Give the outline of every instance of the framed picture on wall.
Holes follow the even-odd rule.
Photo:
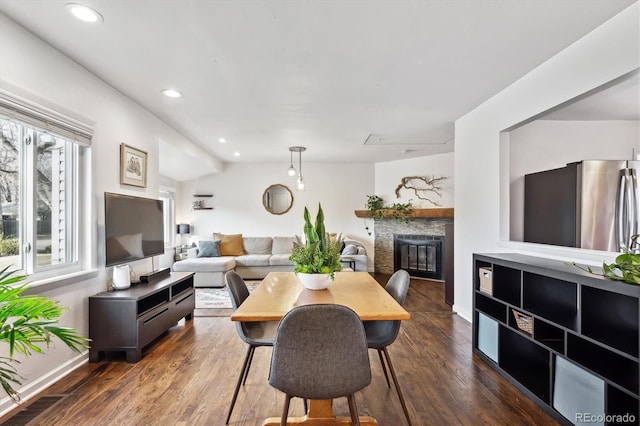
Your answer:
[[[147,152],[132,147],[122,143],[120,146],[120,183],[134,186],[145,187],[147,186]]]

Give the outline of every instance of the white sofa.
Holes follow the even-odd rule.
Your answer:
[[[276,236],[274,237],[242,237],[243,255],[232,256],[198,257],[199,250],[198,245],[200,241],[211,241],[213,237],[195,238],[196,246],[188,250],[188,259],[177,261],[173,264],[173,271],[195,272],[194,287],[224,287],[224,274],[230,270],[234,270],[245,279],[262,279],[270,272],[293,271],[293,264],[289,259],[296,237],[288,237]],[[344,267],[359,271],[367,271],[367,256],[365,247],[359,242],[348,238],[344,240],[342,259]]]

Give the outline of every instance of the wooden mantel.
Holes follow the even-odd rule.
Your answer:
[[[454,218],[454,208],[416,208],[406,217],[413,218]],[[372,217],[371,213],[367,210],[355,210],[355,215],[360,218],[370,218]],[[392,211],[388,209],[388,212],[383,211],[383,217],[388,218],[392,217]]]

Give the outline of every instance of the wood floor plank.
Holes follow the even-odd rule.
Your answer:
[[[108,354],[103,362],[84,365],[46,390],[43,395],[69,394],[51,414],[30,425],[224,425],[229,404],[246,349],[229,317],[197,317],[187,323],[183,320],[145,350],[142,360],[135,364],[128,364],[121,353]],[[411,415],[415,425],[553,425],[558,424],[535,404],[472,353],[470,324],[450,311],[449,305],[444,304],[444,288],[441,282],[412,279],[405,306],[412,316],[411,320],[404,322],[397,341],[388,349]],[[280,392],[270,387],[267,381],[271,352],[270,348],[257,348],[246,385],[241,388],[230,425],[259,425],[267,417],[278,417],[285,399]],[[387,387],[377,353],[370,350],[372,384],[355,395],[360,414],[374,416],[381,425],[405,425],[404,417],[395,389]],[[348,416],[348,406],[345,398],[333,401],[336,415]],[[291,404],[290,416],[304,415],[302,400],[294,399]],[[383,284],[388,276],[376,275]]]

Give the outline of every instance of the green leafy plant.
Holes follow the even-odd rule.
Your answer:
[[[310,215],[306,206],[304,210],[304,229],[305,241],[303,242],[300,237],[296,236],[297,241],[293,244],[292,254],[288,257],[294,264],[294,271],[298,273],[306,273],[311,274],[316,273],[329,274],[333,280],[336,272],[341,270],[342,266],[340,262],[340,250],[342,242],[340,238],[331,239],[326,232],[324,222],[324,214],[319,202],[317,217],[316,215],[315,226],[311,225]]]
[[[602,272],[604,273],[600,274],[592,270],[590,266],[583,267],[573,262],[571,264],[590,273],[603,276],[612,280],[623,281],[630,284],[640,285],[640,254],[625,253],[616,257],[615,261],[610,264],[603,262]]]
[[[395,203],[390,206],[391,213],[391,217],[398,219],[403,219],[408,222],[407,216],[413,212],[413,207],[411,201],[406,202],[408,203]]]
[[[383,198],[377,195],[367,195],[367,199],[366,208],[370,215],[374,219],[381,219],[388,217],[398,220],[403,220],[408,224],[408,217],[413,211],[413,206],[411,200],[406,203],[395,203],[390,206],[385,205]],[[365,218],[365,229],[370,236],[371,232]]]
[[[385,207],[384,206],[384,200],[380,196],[376,195],[367,195],[367,201],[366,205],[367,209],[373,218],[377,218],[379,219],[383,217],[382,211]]]
[[[618,281],[623,281],[629,284],[640,285],[640,254],[630,252],[640,248],[640,244],[638,241],[640,234],[636,234],[631,237],[631,243],[626,253],[618,255],[613,263],[608,264],[603,261],[602,273],[594,272],[590,266],[583,267],[573,262],[566,263],[593,274],[603,276],[610,279]]]
[[[26,275],[14,275],[15,271],[9,271],[9,266],[0,271],[0,342],[8,343],[8,356],[0,357],[0,383],[4,390],[15,402],[19,402],[20,396],[13,386],[22,384],[23,377],[19,375],[14,365],[19,363],[15,355],[29,356],[35,353],[44,353],[45,348],[49,348],[54,336],[60,340],[70,348],[78,353],[88,346],[89,339],[81,336],[72,328],[58,326],[58,319],[66,309],[57,302],[47,297],[35,295],[25,295],[28,285],[20,283],[26,279]]]

